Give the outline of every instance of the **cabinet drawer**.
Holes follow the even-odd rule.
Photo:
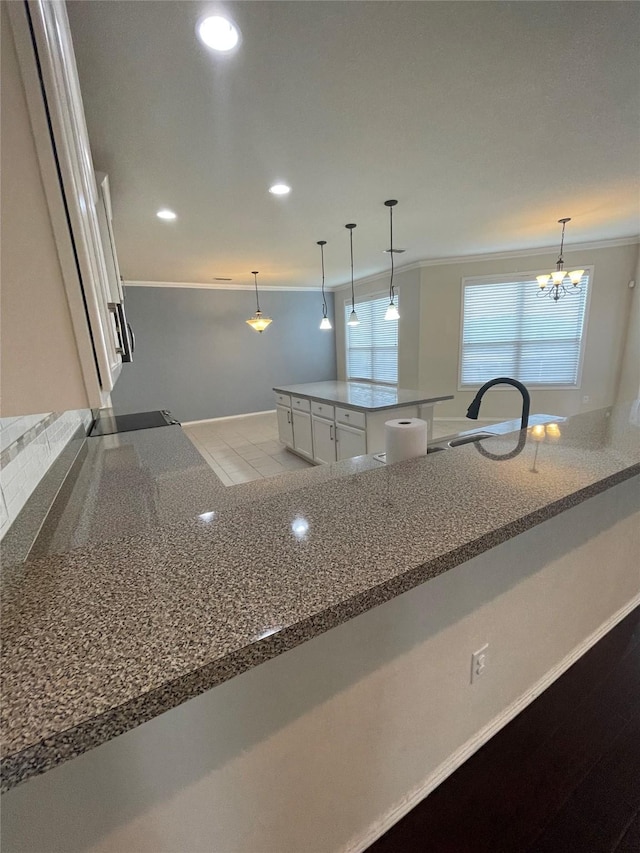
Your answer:
[[[335,411],[336,421],[359,428],[364,429],[366,426],[366,416],[364,412],[356,411],[351,409],[347,409],[336,407]]]
[[[312,413],[320,417],[326,418],[330,420],[334,420],[334,408],[333,406],[323,402],[311,401],[311,409]]]
[[[302,398],[293,396],[292,399],[292,407],[297,410],[310,412],[310,400],[307,398]]]
[[[276,391],[275,396],[277,404],[287,407],[291,407],[291,399],[290,395],[285,394],[277,392]]]

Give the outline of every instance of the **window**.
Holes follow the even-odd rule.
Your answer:
[[[388,321],[384,319],[390,298],[386,295],[373,297],[354,304],[360,323],[356,326],[346,325],[351,311],[351,302],[345,303],[345,320],[347,340],[346,362],[347,378],[351,380],[360,380],[378,383],[398,384],[398,321]],[[395,301],[399,307],[399,296],[396,290]]]
[[[577,387],[579,383],[588,292],[593,269],[586,269],[580,284],[581,293],[568,293],[556,303],[547,296],[539,296],[539,287],[534,273],[519,276],[476,279],[463,279],[463,300],[459,388],[474,387],[498,376],[509,376],[530,385],[557,387]]]

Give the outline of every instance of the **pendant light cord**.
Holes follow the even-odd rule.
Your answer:
[[[353,228],[349,228],[350,238],[350,248],[351,270],[351,279],[352,301],[352,312],[355,311],[354,281],[353,276],[353,271],[354,267],[353,260],[353,242],[352,238],[353,234]]]
[[[393,207],[391,206],[389,207],[390,215],[390,244],[391,266],[390,289],[390,303],[394,303],[394,289],[393,285],[394,273],[394,262],[393,239]]]
[[[326,301],[325,292],[325,278],[324,255],[324,241],[320,241],[321,257],[322,279],[322,288],[323,310],[323,317],[326,317],[328,308]]]
[[[258,292],[257,277],[257,272],[254,272],[254,280],[256,296],[257,312],[255,313],[261,313],[260,307],[259,304]]]

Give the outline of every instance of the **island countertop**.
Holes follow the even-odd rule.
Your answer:
[[[169,512],[136,532],[6,567],[3,573],[3,741],[2,782],[4,790],[78,755],[251,668],[446,571],[640,472],[640,448],[637,409],[622,406],[571,417],[544,438],[541,431],[513,433],[387,467],[370,460],[337,463],[315,477],[300,478],[294,487],[264,492],[259,498],[240,502],[203,492],[194,501],[187,478],[182,485],[186,514]],[[185,440],[178,428],[166,428],[165,436]],[[139,448],[157,439],[138,434]]]
[[[276,392],[315,399],[325,403],[336,404],[366,412],[374,412],[412,405],[432,404],[453,398],[453,394],[430,394],[412,389],[405,389],[383,385],[352,381],[343,382],[337,381],[325,381],[321,382],[276,386],[272,389]]]

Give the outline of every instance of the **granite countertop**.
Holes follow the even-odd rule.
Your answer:
[[[431,404],[445,400],[454,399],[452,394],[427,394],[421,391],[360,382],[325,381],[321,382],[279,386],[272,388],[276,392],[313,398],[326,403],[343,405],[347,407],[370,412],[381,411],[407,405]]]
[[[141,458],[147,452],[153,481],[173,484],[159,501],[140,470],[129,470],[123,460],[115,466],[134,506],[152,505],[141,526],[88,538],[89,544],[60,542],[46,555],[3,568],[3,622],[2,783],[4,790],[84,752],[210,688],[448,570],[600,492],[640,472],[640,428],[629,406],[571,417],[541,441],[531,433],[513,433],[386,467],[367,457],[336,464],[271,480],[266,490],[214,487],[180,441],[188,441],[177,427],[143,431],[130,439]]]

